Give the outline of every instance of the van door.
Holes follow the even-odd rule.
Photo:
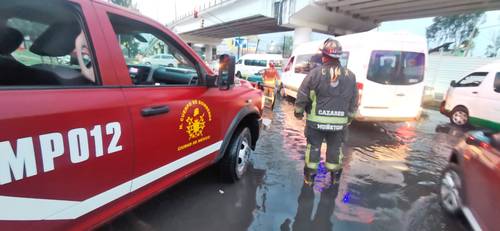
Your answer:
[[[129,192],[131,183],[133,150],[131,121],[121,89],[112,87],[116,80],[113,68],[109,64],[106,44],[102,43],[102,35],[90,1],[83,1],[79,4],[59,1],[18,1],[0,5],[1,13],[6,5],[11,13],[6,23],[11,29],[8,33],[22,34],[28,47],[15,49],[21,45],[1,42],[2,50],[13,48],[11,61],[21,63],[9,72],[9,76],[0,76],[0,165],[0,227],[5,227],[3,222],[8,222],[7,227],[21,221],[61,220],[56,225],[61,225],[87,214]],[[9,71],[9,66],[0,66],[1,71]],[[57,62],[53,61],[61,56],[66,56]],[[37,15],[26,14],[26,12],[37,12]],[[8,82],[3,82],[8,77],[14,77]],[[60,226],[52,226],[56,229],[65,229]],[[51,18],[49,25],[44,19]]]
[[[479,97],[494,97],[494,94],[485,93],[488,91],[492,91],[493,86],[489,89],[482,90],[483,82],[488,74],[488,72],[473,72],[460,80],[455,84],[450,92],[450,94],[446,99],[450,101],[450,105],[456,106],[461,105],[465,106],[469,113],[469,117],[477,118],[481,118],[485,108],[489,107],[481,107]],[[487,83],[483,83],[486,87]]]
[[[161,29],[141,22],[141,19],[130,19],[131,15],[121,16],[123,12],[111,7],[103,5],[104,12],[100,13],[102,24],[116,65],[116,69],[123,86],[123,91],[129,105],[129,110],[133,124],[136,153],[132,191],[137,190],[151,183],[155,182],[152,190],[160,190],[173,182],[180,180],[188,174],[211,162],[222,143],[222,121],[232,114],[231,109],[222,107],[220,100],[231,100],[229,95],[225,98],[221,96],[219,88],[212,88],[202,85],[203,71],[200,66],[201,60],[194,57],[194,52],[187,49],[187,45],[180,43],[178,39]],[[137,44],[137,53],[150,55],[165,53],[172,55],[176,59],[177,67],[141,65],[141,57],[120,48],[131,42]]]
[[[478,88],[478,90],[472,90],[472,94],[476,94],[479,99],[473,102],[478,106],[471,109],[469,121],[473,125],[481,127],[488,128],[495,131],[500,131],[500,89],[495,89],[495,82],[500,83],[500,72],[490,72],[482,84]]]
[[[423,90],[423,82],[425,67],[425,54],[416,52],[392,51],[373,51],[370,58],[367,76],[367,82],[364,87],[363,92],[362,105],[361,111],[365,109],[371,111],[370,115],[376,117],[388,118],[392,117],[397,118],[414,118],[419,115]]]
[[[288,78],[289,78],[286,88],[292,91],[291,92],[290,96],[295,97],[298,92],[298,90],[303,81],[309,72],[314,68],[321,65],[321,55],[313,54],[304,54],[295,56],[294,62]]]

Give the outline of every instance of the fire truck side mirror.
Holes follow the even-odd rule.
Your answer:
[[[220,89],[224,89],[225,90],[230,89],[230,87],[234,84],[235,72],[235,60],[234,56],[229,56],[231,55],[224,54],[219,57],[219,66],[218,81],[218,85]]]

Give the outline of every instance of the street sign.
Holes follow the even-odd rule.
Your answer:
[[[240,47],[241,49],[241,47],[245,48],[247,45],[247,40],[244,38],[239,37],[234,39],[234,44],[236,47]]]

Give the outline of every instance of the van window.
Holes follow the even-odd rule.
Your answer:
[[[235,64],[242,64],[242,61],[244,60],[240,59],[241,60],[237,60],[239,61]]]
[[[495,78],[494,83],[494,88],[495,92],[500,93],[500,71],[498,74],[497,72]]]
[[[424,77],[425,63],[425,57],[424,53],[395,51],[372,51],[368,70],[367,79],[378,83],[390,85],[410,85],[422,82]]]
[[[280,60],[273,60],[269,61],[272,62],[275,66],[277,68],[281,68],[282,66],[282,61]]]
[[[76,7],[68,7],[68,3],[55,3],[49,8],[45,2],[35,3],[31,1],[13,1],[0,4],[0,15],[4,16],[4,26],[0,26],[0,68],[2,72],[0,80],[0,87],[7,86],[89,86],[97,84],[96,62],[93,58],[90,42],[87,38],[83,20]]]
[[[297,56],[297,60],[295,64],[295,73],[303,74],[307,74],[314,68],[321,65],[322,63],[322,58],[321,54],[306,54],[304,55],[299,55]],[[347,67],[349,56],[349,52],[343,52],[343,54],[339,60],[342,67]]]
[[[295,73],[302,74],[307,74],[313,69],[316,67],[321,65],[322,63],[320,54],[308,54],[304,55],[298,55],[296,60],[295,67]]]
[[[456,87],[475,87],[479,86],[486,77],[488,73],[489,72],[475,72],[468,75],[459,81],[455,86]]]
[[[260,60],[246,59],[248,60],[244,60],[244,64],[247,66],[253,66],[266,67],[267,65],[267,61],[265,60]]]

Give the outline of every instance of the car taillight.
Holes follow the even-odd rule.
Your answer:
[[[359,82],[355,85],[357,85],[358,93],[358,103],[357,101],[358,107],[361,103],[361,100],[364,86],[363,83],[359,83]]]
[[[485,149],[489,149],[491,147],[490,144],[489,144],[485,142],[481,142],[480,144],[480,148],[481,147]]]

